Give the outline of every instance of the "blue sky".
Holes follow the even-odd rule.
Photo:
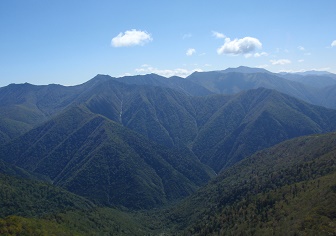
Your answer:
[[[61,0],[56,1],[42,0],[1,0],[0,5],[0,87],[12,83],[55,84],[72,85],[83,83],[98,74],[108,74],[115,77],[126,75],[157,73],[168,77],[172,75],[186,76],[196,70],[208,71],[240,66],[261,67],[274,72],[285,71],[325,70],[336,73],[336,0],[248,1],[219,1],[215,0],[199,1],[184,0],[154,1]]]

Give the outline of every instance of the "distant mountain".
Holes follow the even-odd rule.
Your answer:
[[[327,71],[322,71],[310,70],[312,71],[298,72],[292,73],[295,74],[307,76],[305,75],[333,75],[333,74]]]
[[[287,141],[273,147],[257,153],[251,157],[226,170],[209,184],[165,213],[167,218],[163,219],[169,225],[180,230],[178,234],[185,235],[216,235],[220,234],[237,235],[243,234],[254,235],[268,235],[271,231],[276,235],[303,235],[307,234],[318,235],[333,235],[336,229],[334,224],[336,208],[334,203],[336,196],[336,133],[308,136]]]
[[[223,71],[195,72],[186,78],[199,85],[204,87],[214,93],[221,94],[235,94],[239,92],[262,87],[276,90],[315,105],[326,106],[329,108],[336,109],[336,100],[332,100],[329,98],[334,97],[331,93],[332,89],[326,89],[329,87],[336,85],[336,75],[328,72],[309,72],[301,74],[299,73],[272,73],[264,69],[244,67],[240,67],[236,68],[229,68]],[[325,88],[328,92],[328,94],[325,93]]]
[[[286,74],[281,74],[280,76],[286,79],[293,81],[299,82],[303,84],[307,85],[314,88],[322,88],[334,85],[336,85],[336,77],[334,78],[331,76],[327,74],[318,75],[310,74],[305,75],[288,73]]]
[[[189,154],[172,150],[148,141],[141,136],[101,116],[93,114],[82,108],[74,107],[59,115],[1,148],[0,158],[32,172],[44,175],[50,178],[54,185],[60,186],[70,191],[85,197],[100,204],[109,205],[120,205],[134,209],[138,209],[154,207],[186,196],[193,192],[199,186],[206,183],[212,176],[213,172],[194,157]]]
[[[214,72],[195,72],[186,78],[186,79],[198,84],[217,94],[233,94],[251,89],[255,89],[261,87],[270,89],[274,89],[278,91],[303,100],[307,102],[315,104],[316,99],[315,90],[297,82],[287,80],[276,75],[271,73],[261,73],[257,72],[259,69],[253,73],[229,72],[225,73],[213,71]]]

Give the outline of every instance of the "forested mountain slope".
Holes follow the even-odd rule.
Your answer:
[[[186,235],[237,235],[241,234],[254,235],[332,235],[336,233],[335,218],[336,209],[334,203],[336,199],[336,133],[308,136],[286,141],[273,147],[259,152],[223,172],[206,186],[168,211],[165,215],[171,220],[166,220],[172,223],[181,234]]]
[[[1,167],[0,174],[0,235],[46,235],[64,235],[68,236],[79,235],[100,235],[104,234],[113,235],[142,235],[149,234],[151,231],[142,224],[131,214],[116,209],[108,208],[100,208],[84,198],[44,182],[17,177],[3,173]],[[12,165],[6,169],[14,169]]]

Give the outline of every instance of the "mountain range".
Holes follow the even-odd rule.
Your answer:
[[[306,74],[271,73],[265,69],[241,67],[220,71],[196,72],[185,78],[176,77],[167,78],[154,74],[114,78],[107,75],[98,75],[86,83],[77,86],[13,84],[0,88],[0,172],[7,189],[18,195],[25,191],[31,192],[35,189],[50,189],[50,194],[43,190],[36,190],[49,197],[54,192],[63,192],[53,209],[46,216],[30,209],[28,205],[36,200],[35,196],[27,194],[27,199],[15,198],[17,202],[23,201],[22,207],[5,208],[0,217],[8,217],[11,213],[20,218],[6,218],[4,224],[11,222],[35,228],[39,224],[57,228],[49,219],[62,218],[61,227],[70,234],[87,234],[98,227],[97,222],[80,229],[68,224],[80,224],[73,219],[68,222],[65,218],[73,214],[78,216],[97,214],[114,220],[113,233],[122,235],[123,230],[136,235],[163,233],[158,220],[167,221],[167,233],[193,235],[241,233],[245,226],[253,229],[250,234],[266,233],[287,226],[286,220],[270,228],[267,220],[274,222],[276,217],[283,217],[273,203],[265,202],[265,198],[277,203],[283,201],[274,191],[285,192],[299,183],[309,184],[313,181],[320,181],[324,192],[328,186],[326,181],[333,177],[333,154],[334,134],[320,134],[336,131],[336,112],[335,108],[336,86],[334,74],[310,72]],[[130,229],[115,218],[122,214],[130,224]],[[144,214],[133,215],[123,211],[128,210],[146,210]],[[223,215],[233,213],[229,222],[239,222],[237,228],[230,224]],[[298,199],[309,197],[301,190],[297,192]],[[312,224],[300,218],[300,224],[308,224],[312,231]],[[264,231],[252,227],[253,222],[257,222]],[[286,204],[295,206],[297,200],[287,200]],[[10,198],[4,191],[2,195],[5,203]],[[100,229],[112,230],[104,222]],[[314,187],[308,189],[314,194],[320,191]],[[134,223],[135,219],[145,222],[141,226]],[[263,214],[261,219],[250,218],[257,214]],[[63,201],[77,207],[64,207]],[[35,216],[42,220],[33,221],[28,218]],[[260,208],[256,201],[268,205]],[[304,232],[300,227],[295,226],[295,231]],[[240,214],[244,215],[246,222],[241,221]],[[216,231],[216,226],[227,231]],[[311,163],[309,169],[305,169],[307,163]],[[280,146],[270,147],[284,141]],[[327,217],[332,220],[332,211]],[[62,211],[69,215],[59,215]],[[164,206],[163,210],[153,211]],[[310,171],[308,175],[300,175]]]

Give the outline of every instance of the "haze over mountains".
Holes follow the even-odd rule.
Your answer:
[[[186,214],[192,215],[192,220],[178,222],[164,218],[176,232],[189,234],[211,232],[215,233],[214,228],[200,226],[202,208],[191,213],[189,204],[205,200],[206,195],[211,196],[207,189],[218,189],[218,195],[214,196],[209,204],[217,210],[220,217],[226,206],[235,207],[242,201],[252,190],[238,194],[251,174],[248,168],[252,168],[263,176],[275,175],[309,162],[319,173],[311,177],[292,180],[289,174],[282,174],[271,189],[268,182],[261,181],[255,194],[284,188],[284,183],[292,184],[301,181],[307,181],[334,174],[334,155],[329,153],[333,145],[332,134],[323,135],[320,142],[325,144],[325,149],[319,146],[309,151],[314,139],[310,137],[286,142],[280,146],[262,151],[283,141],[302,136],[336,131],[336,76],[330,73],[311,72],[303,74],[276,74],[260,68],[237,67],[220,71],[196,72],[185,78],[175,77],[167,78],[154,74],[114,78],[107,75],[99,75],[87,82],[77,86],[13,84],[0,88],[0,168],[4,183],[26,186],[11,190],[14,194],[24,189],[45,188],[30,182],[21,182],[12,178],[46,181],[51,191],[61,191],[61,199],[76,207],[54,206],[65,211],[75,211],[80,215],[97,207],[115,207],[135,210],[156,208],[178,202],[190,195],[189,199],[176,206],[181,209],[187,208]],[[23,213],[12,208],[6,208],[6,213],[1,213],[2,218],[12,214],[23,217],[42,216],[34,211]],[[278,160],[285,165],[264,174],[260,163],[271,166]],[[226,190],[226,178],[241,179],[237,186]],[[70,228],[62,223],[66,230],[88,233],[91,228]],[[182,218],[184,214],[172,207],[173,218]],[[278,157],[287,148],[293,152],[276,160],[269,156]],[[120,225],[125,231],[143,234],[148,228],[140,232]],[[114,214],[125,214],[108,211],[106,218],[115,220]],[[294,159],[305,155],[306,149],[312,159]],[[320,164],[320,157],[332,168],[324,171],[327,166]],[[188,226],[189,231],[181,232],[181,222]],[[27,219],[15,219],[22,223],[35,225]],[[47,213],[53,217],[61,211],[56,210]],[[156,233],[162,230],[156,225],[151,227]],[[228,229],[233,230],[232,225],[224,225]],[[302,150],[300,155],[296,153],[295,149]],[[218,183],[223,187],[212,187]],[[200,193],[193,194],[201,187]],[[55,185],[62,190],[54,190]],[[262,152],[249,158],[258,151]],[[7,193],[3,192],[4,200]],[[207,184],[212,178],[216,179]],[[236,174],[241,171],[242,176]]]

